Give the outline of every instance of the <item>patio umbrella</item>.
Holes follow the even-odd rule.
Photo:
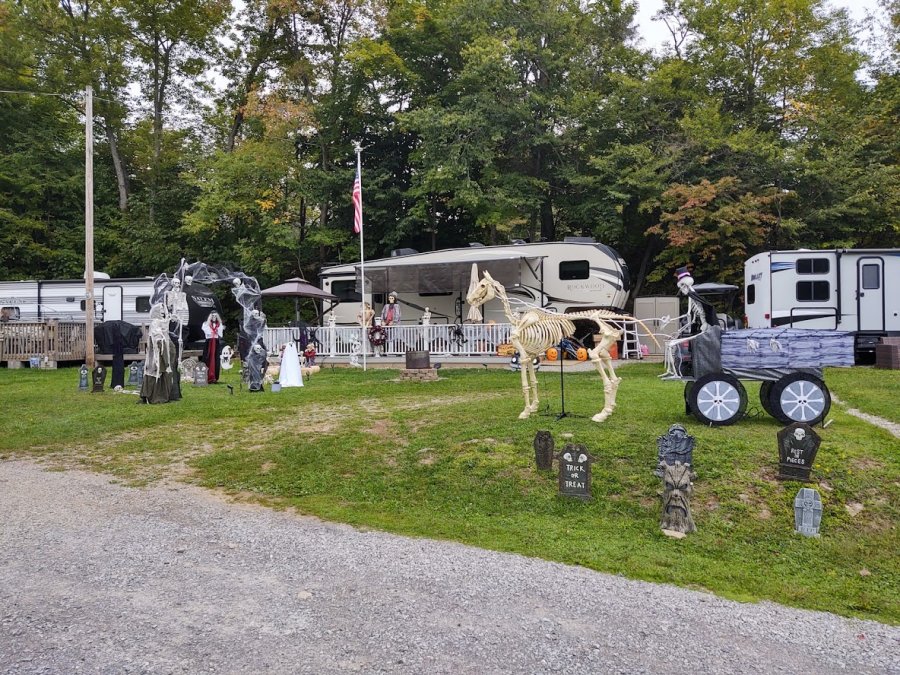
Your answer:
[[[481,323],[483,320],[483,316],[478,306],[470,306],[467,316],[467,320],[473,323]],[[467,293],[471,293],[479,283],[477,264],[473,262],[471,270],[471,274],[470,285]]]
[[[299,299],[302,297],[311,298],[317,300],[324,300],[337,301],[338,297],[315,286],[300,278],[292,278],[278,285],[261,291],[261,296],[278,297],[295,297],[295,307],[296,319],[299,323]]]

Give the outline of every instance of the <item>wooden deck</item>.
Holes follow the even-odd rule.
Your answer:
[[[0,322],[0,363],[4,363],[10,368],[18,368],[36,359],[37,367],[55,368],[58,362],[84,362],[86,356],[85,343],[85,326],[83,322],[65,322],[52,319],[46,321],[26,322]],[[139,345],[139,354],[125,354],[126,360],[142,360],[146,353],[147,326],[142,326],[143,335]],[[97,354],[95,358],[99,361],[112,360],[111,355]]]

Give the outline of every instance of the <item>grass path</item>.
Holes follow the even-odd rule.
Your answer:
[[[758,385],[749,383],[750,417],[733,427],[705,428],[684,414],[681,384],[659,381],[657,364],[638,364],[623,368],[618,410],[601,426],[588,419],[602,406],[602,390],[594,373],[566,374],[566,410],[577,416],[554,422],[560,404],[558,373],[545,370],[539,376],[545,414],[520,422],[520,378],[509,371],[445,370],[437,383],[397,383],[395,371],[325,370],[300,389],[253,395],[220,387],[185,388],[183,401],[161,406],[137,405],[132,395],[78,393],[76,371],[0,371],[0,398],[16,412],[0,419],[0,457],[39,457],[52,466],[91,468],[137,484],[173,479],[192,482],[277,508],[288,508],[361,527],[463,542],[494,550],[511,551],[645,580],[668,582],[742,600],[767,600],[900,624],[900,536],[900,442],[893,436],[834,407],[814,469],[814,484],[823,498],[822,536],[813,540],[793,533],[793,498],[801,484],[776,480],[778,423],[758,410]],[[696,438],[693,513],[699,532],[679,541],[668,540],[659,530],[659,480],[651,474],[656,460],[656,438],[678,421]],[[582,442],[599,461],[594,466],[592,501],[583,504],[558,497],[555,474],[535,470],[532,443],[537,429],[550,429],[557,443]],[[842,400],[891,418],[881,392],[899,391],[897,373],[867,369],[829,372],[826,379]]]

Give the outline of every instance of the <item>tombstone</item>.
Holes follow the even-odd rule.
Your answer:
[[[208,368],[205,363],[201,362],[194,368],[193,375],[193,386],[198,387],[204,387],[208,386]]]
[[[129,386],[141,387],[143,378],[143,362],[134,362],[129,367],[129,376],[127,384]]]
[[[672,424],[666,434],[657,438],[658,454],[658,462],[654,474],[662,479],[665,465],[674,466],[676,462],[693,466],[693,461],[692,457],[695,441],[694,437],[687,434],[686,430],[681,424]],[[692,468],[692,479],[697,477]]]
[[[819,493],[815,490],[811,488],[801,488],[798,492],[794,501],[795,521],[795,531],[805,536],[815,537],[819,536],[819,529],[822,513],[822,503]]]
[[[93,370],[92,375],[92,382],[93,384],[92,393],[99,393],[104,391],[105,382],[107,375],[107,370],[101,366],[97,365]]]
[[[821,439],[809,425],[801,422],[795,422],[778,432],[779,466],[778,478],[785,480],[796,480],[808,482],[813,461],[820,445]]]
[[[690,465],[677,462],[673,465],[663,464],[663,478],[664,490],[662,494],[663,507],[660,526],[665,533],[673,532],[685,534],[696,531],[690,508],[690,499],[692,495],[692,473]]]
[[[88,376],[90,371],[86,365],[82,365],[79,371],[79,383],[78,387],[80,391],[88,391],[89,388],[88,383]]]
[[[539,430],[536,434],[533,442],[535,453],[535,459],[538,470],[542,470],[547,471],[552,470],[552,463],[555,444],[552,436],[549,431],[543,430]]]
[[[587,451],[585,445],[575,444],[566,444],[563,449],[557,456],[559,463],[559,495],[575,497],[584,500],[591,500],[591,463],[595,460]]]

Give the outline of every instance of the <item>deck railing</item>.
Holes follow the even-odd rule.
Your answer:
[[[407,350],[427,350],[436,355],[461,356],[482,356],[499,355],[501,346],[509,344],[511,325],[490,323],[453,325],[439,324],[426,326],[410,324],[384,328],[384,344],[373,345],[368,331],[356,326],[313,327],[307,330],[307,340],[312,339],[320,356],[348,357],[362,354],[364,349],[367,355],[403,356]],[[14,322],[0,323],[0,361],[27,361],[38,356],[44,362],[83,361],[85,357],[85,328],[83,322],[65,322],[54,320],[33,322]],[[291,341],[303,344],[300,329],[288,327],[270,327],[265,330],[264,341],[270,352],[276,353],[284,343]],[[619,358],[640,358],[640,341],[633,321],[618,322],[618,326],[626,331],[626,338],[621,343]],[[145,352],[147,328],[142,326],[144,334],[138,351]]]
[[[317,353],[322,356],[338,356],[343,357],[361,354],[364,348],[367,355],[403,356],[407,350],[429,350],[432,354],[454,356],[482,356],[497,355],[501,345],[508,345],[511,328],[510,324],[491,324],[434,325],[405,325],[384,327],[384,345],[373,345],[369,337],[369,331],[358,326],[310,327],[305,340],[315,342]],[[263,340],[270,352],[278,351],[281,345],[291,341],[303,344],[301,329],[288,327],[268,327]],[[640,358],[640,343],[633,321],[616,322],[627,334],[619,358]]]
[[[65,322],[54,320],[31,322],[8,322],[0,323],[0,361],[28,361],[33,358],[39,358],[43,362],[54,362],[72,360],[83,360],[85,356],[85,323]]]

